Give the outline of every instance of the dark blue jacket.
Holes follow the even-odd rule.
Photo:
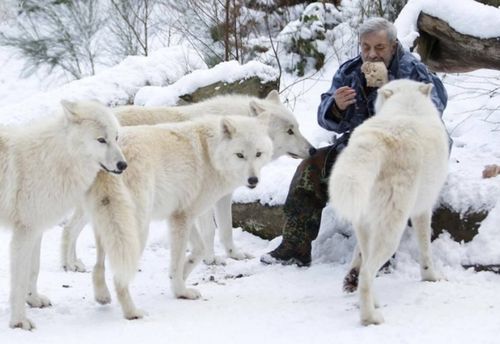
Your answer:
[[[334,75],[331,88],[325,93],[321,94],[321,102],[318,109],[318,122],[321,127],[334,132],[341,133],[354,129],[355,127],[374,114],[374,104],[377,93],[377,88],[366,87],[366,80],[361,70],[362,60],[360,55],[342,64]],[[442,115],[447,103],[447,93],[440,79],[434,74],[429,71],[425,65],[409,52],[404,50],[398,42],[397,51],[388,68],[389,80],[400,79],[404,78],[426,83],[433,83],[431,98],[439,111]],[[348,86],[352,88],[356,91],[356,103],[351,105],[344,111],[337,110],[334,106],[335,101],[333,96],[338,88],[342,86]],[[335,116],[332,112],[332,110],[341,116]]]

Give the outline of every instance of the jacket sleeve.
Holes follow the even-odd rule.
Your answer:
[[[328,130],[332,131],[339,132],[339,125],[342,118],[342,112],[337,108],[335,104],[334,95],[337,89],[343,85],[344,81],[344,76],[340,68],[335,74],[332,81],[332,84],[329,90],[321,95],[321,100],[320,104],[318,108],[317,116],[318,124],[322,127]]]
[[[427,67],[421,63],[417,63],[410,76],[410,79],[426,83],[433,83],[433,88],[431,92],[431,99],[436,106],[441,115],[442,115],[445,108],[447,104],[448,97],[447,92],[441,80],[435,75],[428,71]]]

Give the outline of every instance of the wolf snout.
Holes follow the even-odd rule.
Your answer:
[[[116,165],[117,171],[122,172],[126,169],[128,165],[127,164],[125,161],[119,161]]]
[[[308,152],[309,152],[309,155],[312,156],[317,152],[316,148],[312,147],[311,147]]]
[[[247,186],[250,188],[255,188],[258,183],[259,180],[258,179],[256,176],[251,176],[253,177],[249,177],[247,181]]]

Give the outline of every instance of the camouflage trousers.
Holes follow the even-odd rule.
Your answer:
[[[301,163],[298,167],[292,180],[284,207],[285,221],[283,232],[283,239],[281,245],[269,254],[273,257],[283,261],[294,260],[291,262],[301,265],[309,265],[311,260],[311,242],[318,236],[322,211],[328,200],[328,179],[334,163],[341,150],[346,146],[349,136],[345,134],[333,144],[317,150],[315,154]]]

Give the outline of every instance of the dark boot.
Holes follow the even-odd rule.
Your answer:
[[[339,152],[345,145],[340,146],[338,141],[331,146],[321,148],[311,157],[305,160],[299,165],[291,183],[289,191],[284,207],[284,211],[286,219],[283,230],[283,239],[281,244],[274,250],[262,256],[261,261],[267,264],[278,262],[284,264],[296,264],[300,266],[309,266],[311,262],[311,243],[318,235],[321,219],[321,213],[328,200],[328,177]]]

